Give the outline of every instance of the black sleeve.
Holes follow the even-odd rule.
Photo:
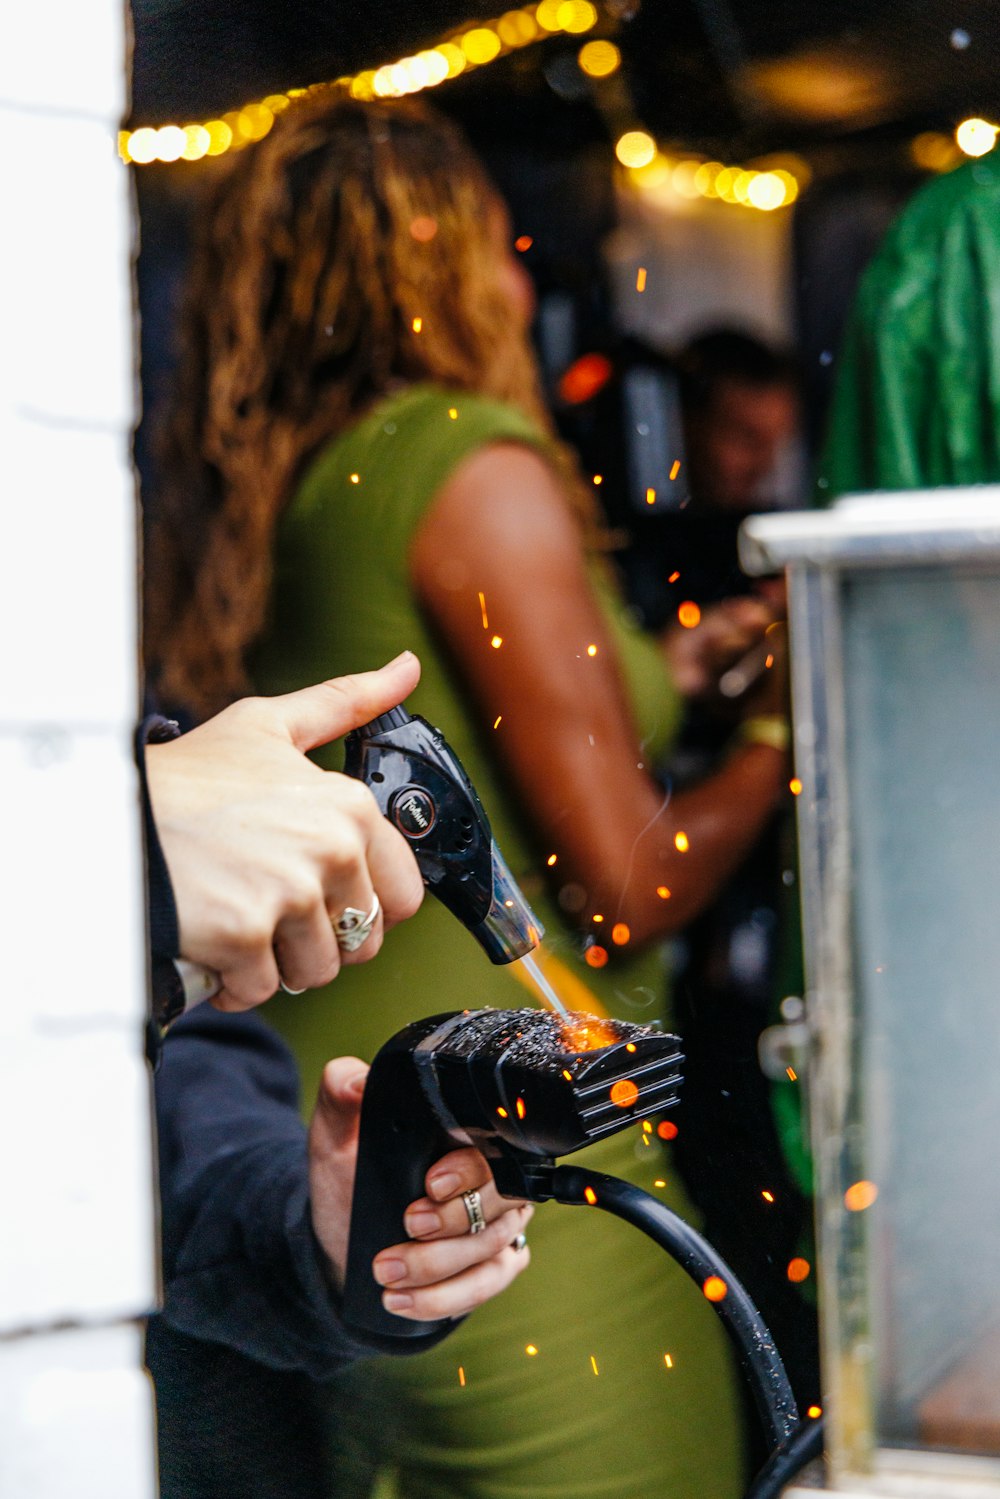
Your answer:
[[[165,1039],[156,1081],[165,1294],[162,1316],[174,1329],[197,1339],[223,1344],[274,1369],[302,1371],[317,1380],[330,1377],[349,1361],[377,1349],[351,1337],[340,1322],[336,1295],[327,1277],[325,1255],[313,1231],[309,1203],[306,1131],[298,1115],[298,1078],[292,1054],[272,1030],[254,1014],[222,1014],[203,1004],[176,1022]],[[399,1352],[416,1352],[440,1340],[435,1336],[400,1340]]]

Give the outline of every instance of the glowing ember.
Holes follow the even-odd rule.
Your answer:
[[[822,1408],[817,1405],[812,1405],[808,1407],[807,1412],[808,1417],[812,1419],[818,1419],[822,1414]]]
[[[765,668],[769,669],[773,666],[774,662],[774,658],[773,654],[768,654],[765,660]]]
[[[803,789],[803,783],[799,778],[795,777],[790,780],[789,784],[789,788],[793,796],[799,796]]]
[[[493,724],[493,729],[496,730],[499,726],[502,720],[502,715],[498,715]]]
[[[770,1204],[773,1204],[774,1200],[774,1194],[767,1190],[763,1190],[761,1194],[764,1200]]]
[[[647,505],[654,506],[656,499],[656,492],[655,488],[647,487],[645,496]]]
[[[635,1104],[639,1096],[639,1089],[633,1081],[624,1078],[618,1080],[612,1085],[609,1096],[614,1104],[621,1108],[629,1108]]]
[[[593,483],[598,487],[603,481],[603,476],[600,474],[595,474],[593,477]]]
[[[656,892],[659,898],[666,900],[671,897],[671,893],[668,887],[662,885],[657,887]]]
[[[660,1139],[667,1141],[677,1138],[678,1134],[678,1126],[671,1121],[663,1120],[657,1127],[657,1133]]]
[[[654,1180],[653,1185],[657,1188],[666,1188],[666,1183],[665,1179],[658,1179],[660,1178]]]
[[[567,1081],[572,1082],[573,1078],[571,1072],[564,1068],[562,1074]]]
[[[587,655],[592,658],[596,656],[598,652],[598,648],[597,645],[592,643],[587,646]]]
[[[669,479],[672,481],[676,480],[681,468],[681,460],[677,459],[672,464],[669,475]]]
[[[554,852],[548,858],[546,862],[549,867],[554,866],[557,862],[557,856]]]
[[[530,249],[533,243],[533,237],[528,235],[521,235],[515,241],[515,248],[518,252],[523,253]]]
[[[504,639],[499,635],[494,635],[491,639],[491,647],[498,650],[502,645]]]
[[[788,1264],[786,1272],[789,1281],[796,1284],[803,1282],[807,1279],[811,1271],[811,1266],[806,1259],[799,1257],[794,1257]]]
[[[673,583],[679,580],[680,576],[680,571],[674,571],[668,578],[668,583]]]
[[[614,925],[612,929],[612,940],[615,945],[622,946],[627,944],[630,939],[630,929],[627,924],[619,922]]]
[[[585,960],[588,965],[593,968],[601,968],[607,964],[608,956],[607,950],[597,944],[587,949],[585,956]]]
[[[578,405],[588,401],[604,387],[613,374],[613,366],[607,357],[594,351],[581,356],[565,371],[559,381],[558,392],[565,404]]]
[[[498,1116],[505,1119],[509,1117],[508,1112],[504,1107],[498,1106],[496,1111]]]
[[[669,1353],[665,1353],[664,1358],[665,1366],[669,1369],[673,1367],[673,1362],[672,1357]]]
[[[878,1188],[872,1181],[862,1180],[851,1185],[844,1194],[845,1205],[849,1211],[864,1211],[874,1203],[878,1195]]]
[[[592,1015],[563,1024],[560,1030],[560,1042],[567,1052],[583,1052],[598,1049],[616,1043],[620,1038],[619,1033],[612,1024]]]
[[[685,601],[678,607],[678,620],[683,628],[695,628],[701,621],[701,611],[698,605],[692,601]]]
[[[414,317],[412,321],[412,328],[414,333],[419,334],[422,329],[422,317]]]
[[[350,482],[353,484],[358,484],[360,481],[360,475],[357,473],[352,473],[350,476]]]
[[[703,1293],[708,1300],[714,1303],[721,1302],[728,1293],[728,1288],[724,1280],[717,1276],[712,1275],[703,1282]]]
[[[688,836],[683,830],[679,830],[675,835],[674,840],[675,849],[682,853],[689,851],[690,844]]]
[[[603,914],[597,913],[592,917],[593,922],[598,923],[602,923],[604,919]]]
[[[645,267],[639,267],[637,271],[636,284],[636,289],[638,293],[644,292],[646,286],[647,272]]]
[[[448,411],[449,418],[453,420],[457,420],[459,414],[457,408],[451,407]]]
[[[591,1355],[590,1358],[590,1362],[594,1375],[598,1376],[599,1372],[598,1367],[595,1356]]]
[[[525,1348],[525,1353],[529,1356],[535,1356],[538,1354],[538,1350],[537,1346],[529,1343]]]
[[[518,1097],[516,1101],[516,1112],[519,1119],[524,1119],[526,1112],[526,1107],[523,1098]]]
[[[798,1075],[794,1068],[787,1066],[785,1070],[789,1081],[794,1082],[798,1080]]]
[[[485,596],[483,592],[479,592],[478,596],[480,604],[482,620],[484,630],[488,630],[489,626],[488,622],[488,618],[485,600]]]
[[[464,1368],[459,1365],[458,1376],[460,1386],[465,1388],[466,1382],[466,1378]]]
[[[626,1051],[630,1053],[635,1053],[637,1049],[636,1045],[632,1042],[628,1042],[626,1045]]]
[[[596,1205],[598,1199],[595,1191],[588,1185],[584,1190],[584,1195],[585,1199],[589,1205]]]

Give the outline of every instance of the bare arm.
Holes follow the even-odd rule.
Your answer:
[[[744,747],[708,782],[665,803],[659,787],[645,772],[615,655],[589,582],[577,530],[554,472],[539,455],[516,445],[495,445],[466,459],[437,497],[413,543],[410,572],[420,600],[440,631],[489,725],[502,714],[502,737],[497,747],[542,845],[558,855],[557,884],[577,883],[587,892],[579,923],[590,930],[594,913],[627,924],[634,944],[680,929],[709,902],[752,846],[776,805],[788,772],[784,755],[764,744]],[[478,593],[486,599],[490,630],[484,630]],[[679,852],[674,839],[686,833],[687,852]]]

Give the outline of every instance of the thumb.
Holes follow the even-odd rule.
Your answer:
[[[365,1063],[354,1057],[341,1057],[328,1062],[322,1074],[313,1124],[322,1128],[326,1136],[326,1147],[331,1150],[342,1150],[353,1146],[357,1136],[364,1087],[369,1069]]]
[[[293,693],[271,699],[271,704],[296,748],[303,752],[328,743],[396,706],[415,688],[420,676],[420,664],[413,652],[406,651],[378,670],[335,678]]]

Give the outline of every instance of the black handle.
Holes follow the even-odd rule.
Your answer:
[[[456,1146],[434,1116],[420,1085],[411,1048],[396,1050],[392,1041],[378,1055],[368,1077],[363,1100],[346,1275],[343,1296],[343,1318],[348,1327],[363,1333],[369,1342],[385,1339],[388,1346],[397,1346],[400,1340],[423,1337],[448,1325],[447,1320],[433,1323],[411,1321],[387,1312],[381,1303],[382,1289],[372,1276],[372,1260],[381,1250],[408,1240],[402,1217],[409,1203],[425,1195],[424,1178],[432,1164]]]

